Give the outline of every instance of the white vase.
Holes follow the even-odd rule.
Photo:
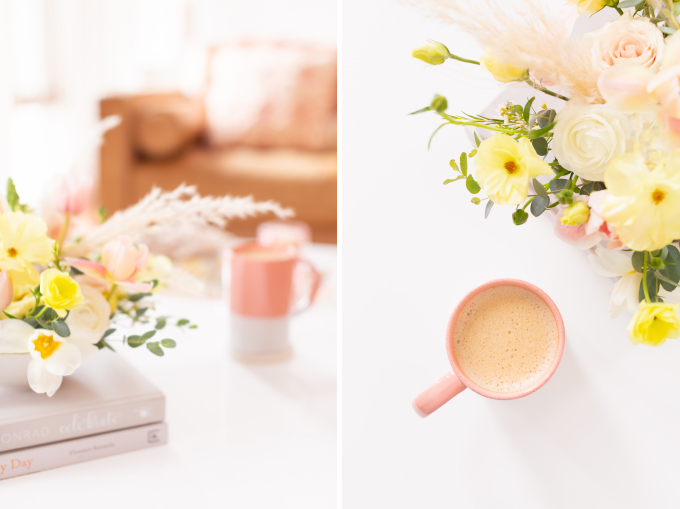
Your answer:
[[[30,354],[2,354],[0,357],[0,389],[29,391],[31,390],[28,384],[27,373],[29,363],[31,359]]]

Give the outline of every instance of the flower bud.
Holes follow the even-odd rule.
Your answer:
[[[583,202],[577,201],[574,202],[565,210],[561,219],[562,224],[569,226],[578,226],[584,224],[588,221],[590,210],[588,206]]]
[[[430,105],[431,109],[439,113],[445,112],[448,107],[448,103],[446,98],[440,95],[436,94],[433,99]]]
[[[491,73],[496,80],[502,83],[507,83],[515,81],[521,81],[528,76],[528,70],[505,63],[499,60],[489,51],[485,50],[480,60],[480,65],[486,70]]]
[[[573,191],[570,189],[562,189],[555,194],[555,197],[561,205],[568,205],[572,204],[573,200]]]
[[[430,41],[426,44],[413,49],[412,56],[426,63],[433,65],[437,65],[442,64],[445,60],[449,58],[450,53],[447,47],[440,43],[434,41]]]

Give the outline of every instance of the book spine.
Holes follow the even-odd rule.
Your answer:
[[[167,426],[164,422],[147,425],[80,438],[0,454],[0,480],[91,460],[167,443]]]
[[[165,420],[165,397],[160,393],[157,397],[147,398],[94,407],[73,412],[68,412],[19,423],[10,424],[0,427],[0,453],[33,446],[92,435],[161,421]]]

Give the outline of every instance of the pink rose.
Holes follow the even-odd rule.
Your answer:
[[[588,35],[592,43],[591,53],[595,66],[604,70],[623,63],[632,63],[639,64],[655,72],[660,68],[665,46],[663,35],[659,29],[645,17],[634,17],[628,12],[616,20],[606,24],[603,28]]]

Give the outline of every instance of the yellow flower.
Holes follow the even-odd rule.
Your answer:
[[[517,205],[527,199],[529,180],[541,175],[553,175],[549,165],[539,158],[530,141],[526,138],[521,138],[518,142],[508,135],[498,134],[482,142],[475,158],[475,179],[493,202],[499,205]]]
[[[575,201],[565,210],[561,219],[562,224],[569,226],[576,226],[584,224],[588,221],[590,210],[588,206],[583,202],[579,201]]]
[[[0,268],[9,271],[14,286],[35,285],[39,282],[39,277],[33,263],[47,264],[52,258],[52,251],[53,241],[47,237],[47,226],[44,220],[35,215],[21,212],[6,212],[0,216]]]
[[[664,343],[667,338],[677,338],[680,334],[680,319],[678,315],[679,304],[655,303],[650,303],[642,301],[638,310],[633,317],[628,327],[629,337],[633,344],[637,344],[641,343],[653,346],[658,346]]]
[[[488,50],[485,50],[480,60],[480,65],[486,70],[491,73],[494,78],[501,83],[505,83],[522,80],[528,76],[528,71],[527,69],[514,66],[501,61],[492,53]]]
[[[658,164],[651,170],[640,155],[632,153],[625,154],[615,158],[605,172],[605,184],[610,192],[601,206],[602,217],[618,236],[624,245],[637,251],[661,249],[676,239],[680,238],[680,150],[671,154],[668,161]]]
[[[44,299],[46,304],[57,312],[60,317],[66,316],[66,310],[73,310],[80,306],[84,301],[79,284],[66,273],[55,269],[47,269],[40,275],[40,290]]]
[[[608,4],[607,0],[566,0],[569,2],[577,4],[578,14],[591,14],[597,12],[602,9]]]
[[[433,65],[438,65],[443,63],[448,58],[450,53],[447,47],[440,43],[433,41],[429,41],[427,44],[414,48],[412,52],[412,56],[426,63]]]

